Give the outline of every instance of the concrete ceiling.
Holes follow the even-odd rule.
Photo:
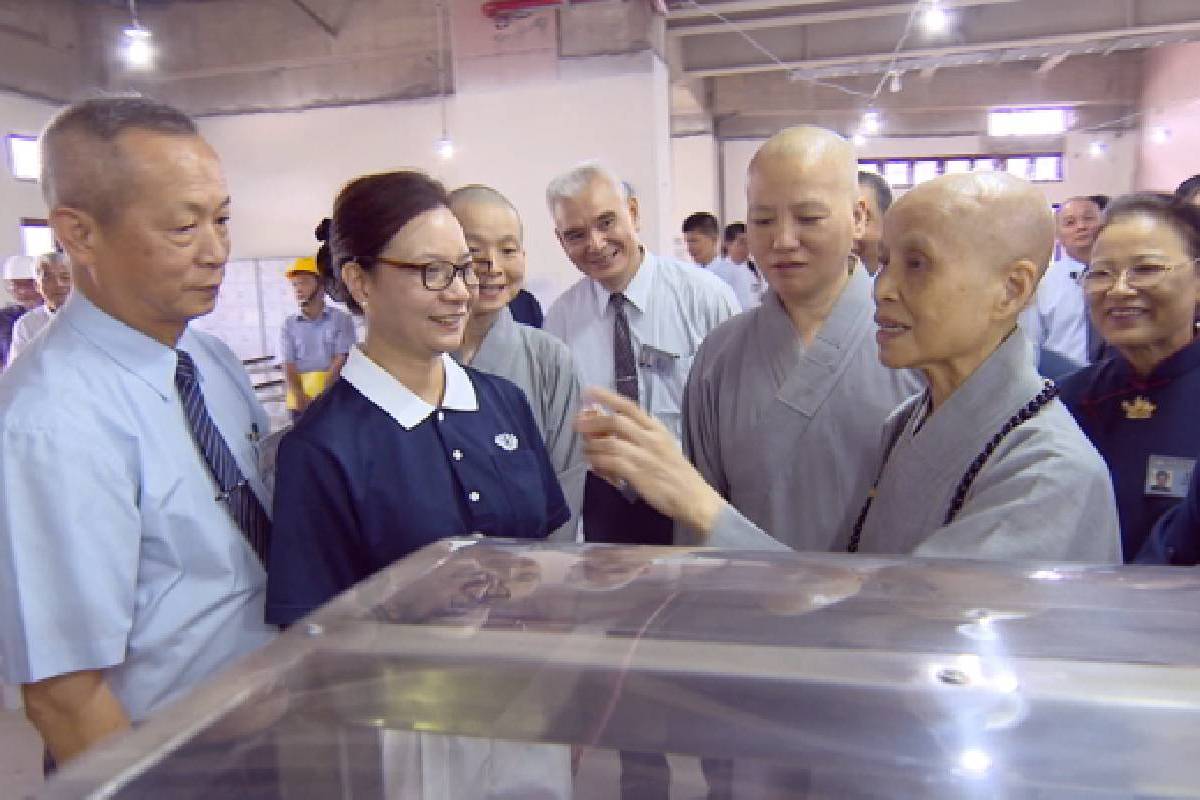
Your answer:
[[[923,0],[673,0],[666,23],[677,98],[676,132],[711,130],[724,137],[764,135],[784,125],[812,121],[848,131],[869,105],[886,112],[891,134],[980,133],[989,108],[1006,105],[1064,105],[1075,109],[1078,126],[1101,124],[1129,114],[1139,102],[1142,54],[1150,47],[1200,38],[1200,0],[940,0],[951,17],[951,26],[939,36],[926,33],[919,22]],[[899,92],[891,92],[893,73],[899,75]]]

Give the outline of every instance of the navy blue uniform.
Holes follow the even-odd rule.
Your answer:
[[[1139,554],[1157,520],[1183,498],[1200,448],[1200,339],[1165,360],[1149,375],[1141,378],[1119,354],[1087,367],[1062,380],[1061,397],[1096,448],[1105,459],[1112,475],[1121,525],[1124,558],[1129,563]]]
[[[525,396],[516,386],[501,378],[464,368],[477,399],[477,410],[456,410],[447,403],[408,426],[360,391],[353,379],[365,357],[355,348],[342,378],[320,396],[281,442],[278,455],[273,538],[268,578],[266,620],[276,624],[290,624],[346,589],[423,546],[443,538],[478,533],[491,536],[541,539],[566,522],[570,514]],[[392,394],[408,392],[396,382]]]
[[[1135,562],[1143,564],[1167,564],[1183,566],[1194,566],[1200,563],[1200,472],[1193,471],[1192,480],[1186,498],[1160,518],[1146,544],[1138,555]]]
[[[543,311],[535,296],[522,288],[510,303],[508,307],[515,321],[537,328],[542,328],[544,320]]]

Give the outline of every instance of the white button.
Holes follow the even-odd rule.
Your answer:
[[[478,502],[481,498],[481,494],[477,491],[473,491],[468,495],[470,502]]]
[[[455,449],[452,453],[452,458],[456,461],[461,461],[463,458],[463,454],[461,450]]]
[[[445,416],[443,412],[439,411],[437,415],[438,421],[440,422],[444,422],[445,418]]]

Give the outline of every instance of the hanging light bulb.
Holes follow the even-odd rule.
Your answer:
[[[879,113],[869,109],[864,115],[861,124],[861,131],[866,134],[873,135],[879,133],[881,126],[881,121]]]
[[[950,19],[947,13],[941,6],[939,0],[931,0],[922,14],[921,21],[924,29],[928,34],[935,35],[940,34],[946,31],[950,23]]]
[[[134,69],[146,69],[152,66],[155,54],[155,50],[152,40],[152,33],[140,21],[137,13],[136,0],[129,0],[129,8],[131,20],[130,25],[123,29],[124,44],[121,51],[122,57],[127,66]]]
[[[1156,126],[1151,130],[1150,137],[1152,142],[1156,144],[1165,144],[1171,137],[1171,132],[1169,128],[1162,126]]]
[[[1107,152],[1107,145],[1101,141],[1097,140],[1090,143],[1089,148],[1089,155],[1093,158],[1098,159],[1104,157]]]
[[[853,144],[857,147],[861,147],[865,146],[868,140],[866,135],[862,131],[858,131],[853,135],[852,140]]]
[[[443,135],[437,142],[435,148],[438,155],[444,160],[450,160],[454,155],[455,150],[451,138],[447,135]]]

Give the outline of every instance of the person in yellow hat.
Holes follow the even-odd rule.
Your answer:
[[[288,269],[286,273],[300,311],[285,318],[281,334],[280,353],[287,389],[287,407],[294,421],[301,415],[315,397],[336,380],[356,339],[353,323],[347,312],[326,305],[322,283],[316,260],[311,257],[300,257]]]

